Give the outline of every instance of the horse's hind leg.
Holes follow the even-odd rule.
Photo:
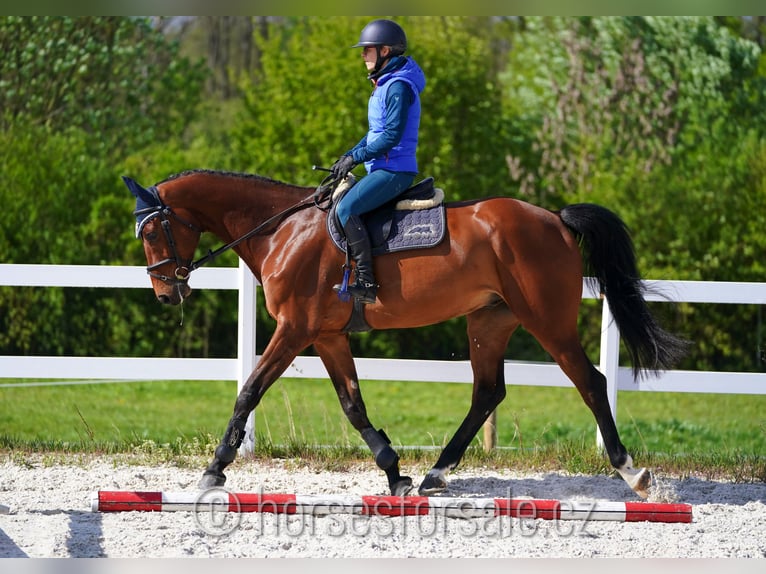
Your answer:
[[[607,391],[607,382],[605,376],[596,369],[588,359],[589,367],[589,376],[585,386],[576,385],[584,400],[593,413],[602,436],[605,448],[612,465],[635,492],[643,498],[647,498],[649,488],[651,484],[651,473],[645,468],[637,469],[633,468],[633,461],[620,439],[608,400]]]
[[[608,400],[606,380],[605,376],[596,369],[585,353],[576,334],[573,333],[570,337],[556,342],[538,339],[574,384],[586,404],[593,413],[602,436],[605,448],[612,465],[639,496],[646,499],[651,483],[651,473],[645,468],[638,470],[633,468],[633,461],[620,439]],[[538,336],[531,329],[532,334]],[[559,332],[565,331],[562,327]]]
[[[387,436],[380,430],[376,430],[369,421],[359,386],[357,374],[346,335],[338,335],[326,335],[315,341],[314,345],[331,379],[343,410],[351,424],[361,435],[373,453],[377,465],[386,473],[391,494],[397,496],[403,496],[412,489],[412,478],[400,475],[399,456],[391,446]]]
[[[519,322],[503,302],[495,306],[481,309],[467,315],[467,327],[470,349],[470,357],[474,378],[471,404],[468,413],[455,434],[443,450],[437,462],[425,477],[419,488],[420,495],[429,495],[443,491],[447,486],[446,473],[457,466],[471,442],[488,417],[504,398],[506,394],[504,375],[504,353],[511,335]]]

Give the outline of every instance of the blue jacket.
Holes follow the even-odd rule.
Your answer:
[[[357,163],[364,163],[368,173],[378,169],[386,169],[391,171],[418,173],[416,155],[421,112],[420,95],[426,84],[425,75],[416,62],[411,57],[395,57],[386,67],[378,78],[368,104],[368,114],[369,130],[365,137],[349,152]]]

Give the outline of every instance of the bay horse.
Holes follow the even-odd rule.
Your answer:
[[[495,197],[444,204],[447,222],[444,241],[431,248],[378,255],[373,262],[380,286],[376,303],[365,306],[365,319],[372,329],[417,328],[465,315],[473,376],[472,400],[464,419],[418,487],[419,495],[431,495],[447,489],[446,474],[457,466],[482,424],[505,397],[504,353],[512,333],[520,325],[533,335],[571,380],[597,422],[611,464],[639,496],[647,498],[652,479],[647,468],[637,468],[620,439],[606,394],[606,379],[586,356],[577,331],[584,276],[596,282],[607,300],[631,358],[634,377],[654,375],[669,368],[683,356],[687,342],[661,328],[645,303],[646,286],[638,274],[633,243],[625,224],[613,211],[595,204],[573,204],[554,212],[511,197]],[[142,239],[153,289],[159,302],[175,306],[190,295],[189,274],[223,250],[233,248],[262,285],[267,311],[276,320],[276,328],[258,363],[239,392],[225,433],[200,481],[200,489],[225,485],[224,469],[235,459],[249,414],[299,353],[313,345],[329,375],[345,415],[372,451],[376,463],[385,473],[392,496],[406,495],[413,487],[412,478],[400,475],[399,458],[385,433],[375,428],[367,416],[346,329],[353,306],[332,291],[344,262],[344,254],[333,244],[326,227],[326,210],[318,209],[317,188],[294,185],[257,175],[193,169],[170,177],[147,189],[128,177],[122,178],[136,198],[136,236]],[[210,232],[226,243],[219,251],[193,261],[202,232]]]

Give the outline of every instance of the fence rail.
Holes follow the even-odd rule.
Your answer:
[[[37,378],[79,379],[172,380],[236,380],[240,388],[257,363],[255,344],[256,326],[255,292],[258,282],[241,262],[238,268],[200,268],[190,278],[191,288],[235,290],[239,291],[238,336],[237,359],[115,357],[0,356],[0,378],[30,379]],[[619,333],[606,301],[602,301],[602,329],[599,368],[607,377],[610,405],[616,418],[617,390],[657,392],[690,392],[736,394],[766,394],[766,373],[692,371],[672,370],[654,378],[634,381],[630,368],[619,366]],[[0,286],[69,287],[152,288],[144,266],[36,265],[0,264]],[[705,282],[689,281],[646,281],[653,292],[647,298],[654,301],[669,300],[677,302],[766,305],[766,283]],[[402,380],[420,382],[473,382],[469,361],[440,361],[357,358],[356,365],[360,380]],[[569,387],[571,383],[554,363],[507,361],[505,365],[506,385]],[[327,372],[318,357],[297,357],[283,376],[298,378],[327,378]],[[252,449],[253,419],[252,414],[248,424],[248,438],[242,447],[246,451]],[[584,282],[583,298],[598,299],[598,295]]]

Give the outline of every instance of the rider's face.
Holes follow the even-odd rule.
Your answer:
[[[362,48],[362,57],[368,72],[372,72],[374,70],[377,58],[377,51],[375,46],[366,46]],[[385,60],[390,55],[390,48],[387,46],[380,46],[381,59]]]

